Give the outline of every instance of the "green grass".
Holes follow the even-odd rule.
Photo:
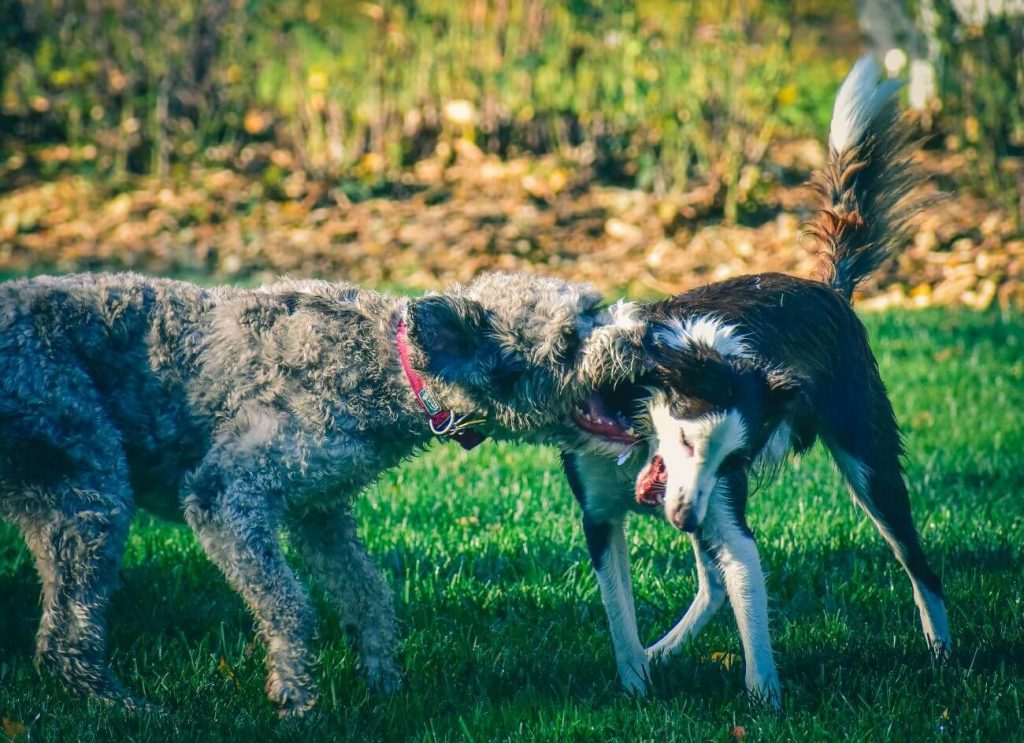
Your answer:
[[[110,614],[113,662],[122,680],[165,711],[135,716],[72,699],[31,664],[32,633],[39,614],[37,581],[28,555],[13,528],[0,525],[0,716],[25,725],[33,740],[129,739],[332,740],[729,740],[732,726],[745,727],[747,740],[1020,739],[1024,730],[1024,539],[1024,324],[990,315],[935,313],[868,316],[879,359],[909,440],[908,470],[916,515],[932,562],[944,576],[957,648],[952,663],[940,668],[927,659],[907,581],[875,531],[855,510],[819,448],[753,498],[750,515],[767,569],[776,655],[786,694],[786,713],[777,716],[748,707],[742,692],[742,663],[724,669],[711,654],[741,652],[733,621],[725,609],[689,649],[657,676],[654,696],[632,701],[618,691],[604,614],[588,563],[576,510],[552,449],[486,445],[469,455],[443,446],[389,474],[359,502],[363,533],[394,587],[405,632],[405,690],[389,699],[369,695],[358,674],[355,660],[321,599],[320,677],[323,695],[314,716],[279,722],[263,695],[262,649],[252,646],[252,621],[185,528],[141,517],[132,532],[120,590]],[[665,524],[636,520],[630,539],[642,636],[650,642],[677,620],[696,588],[689,542]]]

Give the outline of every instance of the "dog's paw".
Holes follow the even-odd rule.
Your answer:
[[[620,681],[624,692],[629,696],[639,698],[646,697],[648,692],[648,680],[638,674],[630,674],[626,676],[620,676]]]
[[[952,658],[953,646],[952,639],[948,637],[941,640],[928,638],[930,653],[938,665],[945,665],[950,662]]]
[[[671,662],[676,658],[681,647],[679,643],[666,643],[660,642],[649,647],[644,650],[644,656],[649,667],[663,666]]]
[[[277,705],[277,715],[281,718],[293,718],[302,717],[312,710],[317,701],[316,695],[309,698],[289,700]]]
[[[662,648],[658,644],[645,649],[644,654],[648,664],[651,665],[656,665],[664,662],[670,655]]]
[[[316,687],[312,682],[300,683],[293,679],[287,680],[279,673],[275,671],[268,675],[266,683],[266,693],[271,702],[277,706],[278,717],[291,717],[302,716],[316,705],[318,697]]]
[[[628,695],[636,697],[646,697],[650,684],[650,671],[647,656],[643,654],[631,661],[619,664],[619,673],[621,685]]]
[[[754,679],[747,678],[747,690],[748,698],[753,706],[778,714],[782,712],[782,696],[781,687],[777,676],[772,675],[767,677]]]
[[[364,659],[363,666],[363,672],[370,687],[375,692],[388,695],[398,692],[402,686],[402,678],[401,671],[397,663],[392,659],[381,660],[375,659]]]
[[[301,717],[310,711],[316,704],[318,700],[318,696],[315,691],[292,689],[286,694],[279,696],[270,696],[271,701],[277,705],[277,714],[279,718]]]
[[[159,705],[148,701],[143,698],[134,696],[126,692],[121,687],[113,687],[97,692],[90,692],[90,697],[106,707],[130,714],[142,715],[149,714],[160,715],[165,714],[165,710]]]
[[[129,695],[125,695],[118,700],[123,709],[132,714],[162,716],[167,714],[166,710],[160,705],[139,697]]]

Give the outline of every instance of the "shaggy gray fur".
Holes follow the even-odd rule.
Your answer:
[[[398,687],[397,625],[390,593],[358,536],[351,510],[352,497],[387,469],[426,445],[433,439],[396,357],[396,325],[405,314],[415,363],[445,407],[486,417],[485,433],[497,438],[529,438],[578,448],[584,441],[567,420],[569,410],[588,389],[634,373],[640,328],[623,308],[600,309],[601,296],[586,286],[522,275],[493,274],[443,293],[409,299],[318,281],[286,281],[259,289],[207,288],[127,274],[24,279],[0,285],[0,515],[18,525],[33,555],[43,584],[43,614],[37,637],[37,659],[73,688],[102,698],[130,700],[112,675],[106,660],[104,612],[114,585],[135,505],[183,515],[205,551],[251,608],[267,651],[267,693],[284,713],[304,711],[317,700],[309,644],[315,622],[308,594],[285,559],[278,539],[282,530],[330,595],[346,627],[352,629],[364,671],[372,684],[387,691]]]

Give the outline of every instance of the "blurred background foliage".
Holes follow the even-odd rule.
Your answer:
[[[3,146],[34,156],[32,144],[65,143],[40,168],[73,167],[116,179],[130,173],[170,174],[176,165],[198,157],[224,161],[249,142],[270,141],[287,149],[311,176],[329,179],[355,175],[369,182],[461,138],[500,155],[553,151],[592,159],[603,179],[659,190],[694,178],[719,185],[722,209],[732,217],[768,141],[779,126],[817,132],[826,125],[831,93],[843,70],[802,57],[793,29],[827,16],[848,3],[759,1],[712,3],[672,0],[549,3],[542,0],[413,0],[383,4],[337,0],[227,1],[95,0],[0,0],[0,73]],[[999,73],[984,65],[975,75],[979,84]]]
[[[962,12],[956,12],[966,4],[961,0],[934,0],[936,19],[934,38],[939,48],[940,73],[939,84],[943,128],[953,134],[950,147],[964,150],[967,165],[967,182],[1003,204],[1019,230],[1024,223],[1024,171],[1020,159],[1024,152],[1024,13],[1019,2],[1015,14],[981,16],[972,23],[966,23]]]
[[[500,155],[552,152],[592,162],[598,179],[658,191],[696,181],[712,185],[716,205],[729,221],[758,185],[758,164],[776,133],[820,136],[826,124],[833,91],[848,63],[820,54],[836,21],[855,23],[853,2],[836,0],[737,0],[719,3],[673,0],[547,2],[543,0],[412,0],[379,4],[349,0],[180,0],[0,0],[0,147],[23,156],[43,172],[69,167],[110,179],[133,174],[172,175],[197,158],[235,163],[247,143],[271,142],[294,157],[274,163],[251,152],[239,165],[262,170],[271,186],[296,164],[314,179],[352,179],[353,196],[386,184],[398,169],[461,141]],[[935,130],[955,135],[969,153],[974,185],[1002,194],[1018,192],[1017,174],[1002,163],[1024,145],[1024,18],[1004,17],[965,31],[949,0],[937,0],[944,64],[940,81],[943,105]]]
[[[321,0],[0,0],[0,274],[127,268],[174,275],[263,282],[283,273],[344,278],[380,286],[432,287],[490,269],[543,271],[593,282],[606,290],[659,295],[750,271],[777,270],[806,275],[814,259],[800,239],[800,225],[816,208],[801,184],[824,159],[823,144],[835,90],[854,59],[871,47],[891,73],[910,78],[907,97],[927,148],[921,158],[924,187],[949,194],[942,206],[923,214],[911,244],[866,292],[881,306],[1024,304],[1024,0],[406,0],[385,3]],[[915,87],[922,60],[927,86]]]

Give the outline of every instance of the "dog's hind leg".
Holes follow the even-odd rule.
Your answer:
[[[899,448],[873,447],[874,455],[867,461],[853,456],[837,444],[830,444],[830,448],[850,488],[855,500],[870,517],[909,576],[926,641],[935,656],[942,660],[952,648],[952,639],[949,630],[941,581],[926,560],[912,517],[907,490],[899,460]]]
[[[679,652],[686,643],[693,640],[723,604],[726,597],[726,588],[723,575],[709,548],[697,535],[691,533],[690,538],[695,552],[698,577],[698,590],[691,604],[680,621],[663,637],[646,651],[649,658],[653,661],[665,659]]]
[[[747,479],[745,473],[738,472],[729,476],[717,486],[708,503],[708,511],[701,529],[702,545],[714,558],[721,572],[743,644],[746,666],[745,680],[748,693],[756,700],[777,709],[781,707],[781,691],[770,641],[766,587],[755,540],[745,521],[744,511],[747,492]]]
[[[624,521],[628,505],[632,497],[631,489],[620,481],[614,463],[607,458],[563,453],[563,463],[570,486],[583,509],[583,530],[609,624],[617,667],[622,685],[631,694],[644,695],[649,677],[649,664],[638,633]]]
[[[357,533],[356,524],[352,513],[346,509],[328,512],[312,511],[289,516],[288,531],[293,545],[299,550],[308,569],[329,594],[346,630],[354,632],[362,668],[371,686],[386,693],[392,693],[401,686],[401,672],[397,657],[399,630],[394,608],[391,589],[371,559]]]
[[[135,706],[114,677],[107,662],[106,609],[116,585],[134,507],[120,435],[108,419],[91,381],[71,359],[60,362],[2,368],[4,416],[0,420],[0,514],[18,526],[32,554],[43,585],[42,616],[37,635],[36,660],[76,691],[110,701],[119,700]],[[42,351],[36,359],[50,359]]]
[[[258,631],[266,647],[268,674],[266,689],[269,698],[278,705],[280,715],[301,714],[313,706],[318,698],[312,673],[313,658],[308,645],[314,629],[314,614],[308,595],[283,556],[278,533],[278,519],[281,503],[279,478],[266,468],[253,470],[243,467],[221,470],[212,456],[191,479],[185,496],[185,517],[207,555],[221,570],[231,585],[242,595],[257,621]]]
[[[79,475],[58,485],[29,486],[23,497],[7,499],[4,511],[19,526],[33,557],[43,585],[42,615],[37,635],[36,660],[76,691],[108,701],[123,701],[134,707],[136,702],[127,696],[113,675],[107,662],[105,616],[110,596],[116,586],[133,510],[130,490],[121,477],[97,474]]]

